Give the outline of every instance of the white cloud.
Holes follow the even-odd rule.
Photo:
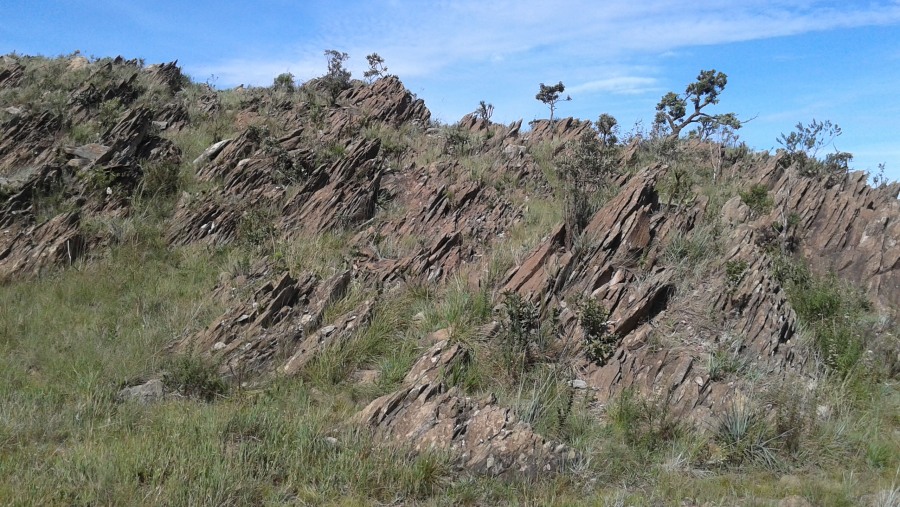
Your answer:
[[[684,2],[669,0],[596,2],[588,0],[557,1],[550,9],[545,1],[525,0],[421,2],[397,0],[388,2],[335,3],[319,23],[321,30],[314,38],[265,59],[253,59],[238,54],[233,61],[206,64],[201,69],[236,82],[266,83],[290,63],[298,69],[297,75],[307,78],[324,71],[324,60],[316,55],[330,46],[351,53],[351,70],[362,70],[365,54],[376,51],[385,58],[391,72],[406,77],[432,76],[451,66],[482,65],[515,66],[526,58],[547,67],[546,62],[612,63],[633,53],[666,54],[685,47],[751,40],[839,28],[900,23],[900,5],[893,1],[860,4],[829,1],[726,1]],[[621,93],[630,87],[619,88],[603,80],[584,84],[585,90],[605,90]]]
[[[621,76],[586,82],[567,88],[567,92],[587,94],[594,92],[606,92],[616,94],[638,94],[650,91],[658,90],[656,78],[629,76]]]

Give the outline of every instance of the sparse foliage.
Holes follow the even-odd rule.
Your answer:
[[[565,87],[561,80],[558,84],[548,86],[540,82],[540,91],[536,94],[535,98],[548,106],[550,110],[550,123],[552,124],[554,120],[554,116],[556,105],[559,101],[571,101],[571,97],[567,95],[565,99],[561,99],[561,93],[565,91]]]
[[[594,124],[598,132],[601,142],[605,146],[614,146],[618,141],[617,135],[618,131],[618,123],[615,117],[606,113],[602,113]]]
[[[376,53],[372,53],[366,57],[370,68],[364,72],[364,77],[371,82],[387,75],[387,68],[384,64],[384,59]]]
[[[763,185],[755,184],[749,190],[740,192],[741,200],[749,207],[754,216],[758,216],[766,213],[773,207],[773,199],[769,196],[768,189]]]
[[[566,247],[572,248],[574,240],[587,224],[590,217],[597,209],[603,191],[616,169],[617,154],[614,147],[606,146],[594,133],[588,132],[579,139],[568,143],[563,153],[563,157],[559,165],[559,173],[564,185],[564,194],[566,229]]]
[[[701,70],[695,82],[688,85],[683,95],[670,92],[663,96],[656,108],[655,127],[668,132],[668,138],[677,139],[684,128],[693,123],[701,123],[701,128],[708,129],[723,125],[738,130],[742,124],[733,113],[728,113],[711,115],[702,110],[708,106],[718,104],[720,95],[727,83],[727,74],[713,70]],[[692,111],[688,110],[688,105],[692,106]]]
[[[776,141],[784,147],[785,154],[784,165],[796,164],[801,174],[814,177],[824,177],[829,186],[833,184],[849,171],[849,163],[853,158],[852,154],[837,150],[827,155],[824,160],[817,159],[819,151],[825,147],[833,144],[834,140],[842,134],[841,128],[829,120],[821,122],[814,119],[808,125],[798,122],[794,131],[787,135],[782,133]]]
[[[489,122],[494,110],[494,105],[481,100],[478,107],[473,113],[476,118],[481,118]]]
[[[289,92],[295,91],[295,86],[294,75],[288,71],[284,73],[280,74],[274,79],[273,86],[276,90],[281,90]]]
[[[325,76],[323,76],[322,81],[331,101],[335,101],[339,93],[350,86],[351,72],[344,67],[344,63],[350,58],[347,53],[330,49],[325,51],[324,53],[328,60],[328,70]]]
[[[609,331],[608,318],[608,310],[592,298],[585,298],[579,305],[579,321],[584,333],[584,341],[585,353],[588,359],[600,365],[605,364],[615,352],[618,341],[617,336]]]

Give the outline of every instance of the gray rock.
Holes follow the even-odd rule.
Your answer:
[[[226,139],[216,143],[212,145],[208,148],[199,156],[193,161],[193,165],[198,165],[203,163],[216,157],[232,140],[230,139]]]
[[[127,401],[133,401],[145,404],[152,403],[161,400],[165,394],[164,386],[162,381],[158,379],[153,379],[143,384],[122,389],[117,395],[117,399],[122,402]]]
[[[66,150],[70,155],[96,163],[102,159],[111,151],[110,147],[95,143],[89,144]]]

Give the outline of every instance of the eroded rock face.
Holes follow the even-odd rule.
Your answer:
[[[558,471],[578,457],[574,450],[545,440],[534,432],[529,425],[517,420],[510,409],[499,407],[493,397],[478,400],[463,396],[457,388],[447,388],[441,380],[442,374],[468,357],[460,345],[441,341],[436,344],[419,359],[404,380],[405,386],[394,393],[376,399],[355,416],[356,421],[374,431],[380,438],[410,447],[416,451],[434,450],[449,451],[455,458],[458,466],[467,470],[495,476],[518,475],[534,475]]]
[[[102,142],[78,146],[61,146],[54,133],[59,127],[60,118],[48,114],[19,118],[21,123],[10,121],[2,127],[6,135],[0,143],[0,166],[9,169],[0,179],[0,281],[19,276],[33,276],[50,267],[70,264],[90,251],[101,239],[82,231],[82,219],[86,216],[120,217],[129,214],[131,198],[143,178],[142,163],[161,163],[178,164],[181,152],[170,142],[153,134],[150,112],[142,107],[129,111],[102,136]],[[63,159],[65,164],[56,165]]]
[[[356,82],[328,106],[256,90],[241,90],[237,134],[214,144],[193,162],[202,191],[180,195],[165,233],[169,244],[222,246],[242,241],[291,242],[338,230],[347,241],[347,269],[323,280],[309,272],[288,272],[265,259],[252,267],[250,274],[223,281],[211,296],[228,309],[204,330],[174,344],[178,352],[198,352],[218,364],[222,374],[247,382],[274,374],[300,375],[323,351],[349,340],[371,320],[377,298],[401,282],[439,282],[455,277],[482,288],[484,262],[494,246],[522,220],[532,194],[554,192],[536,158],[592,133],[591,123],[571,119],[532,122],[530,131],[522,132],[521,121],[505,126],[469,114],[451,128],[429,126],[430,112],[396,77],[387,77],[368,85]],[[668,168],[654,164],[610,182],[616,194],[590,219],[576,247],[564,224],[558,224],[503,277],[497,294],[511,290],[559,315],[557,345],[568,349],[578,380],[572,382],[602,405],[628,389],[668,404],[675,413],[700,423],[720,412],[747,384],[710,371],[709,357],[721,349],[769,380],[808,373],[810,363],[798,341],[798,321],[774,275],[767,245],[800,252],[821,273],[833,271],[865,290],[885,312],[900,305],[899,185],[873,190],[858,173],[837,183],[806,178],[771,158],[731,172],[734,183],[766,185],[776,204],[770,212],[758,217],[736,196],[717,209],[702,195],[687,203],[662,205],[656,191]],[[72,61],[70,72],[92,73],[69,97],[64,113],[4,108],[0,128],[0,281],[36,274],[87,255],[103,242],[82,227],[85,219],[127,217],[148,166],[181,163],[181,153],[162,133],[189,127],[188,109],[182,99],[140,107],[138,78],[171,95],[179,90],[184,79],[175,62],[142,69],[137,63],[120,59],[99,65]],[[432,346],[409,371],[401,388],[370,403],[355,419],[386,442],[451,452],[459,467],[499,477],[559,470],[578,456],[567,448],[548,442],[490,396],[476,400],[444,382],[444,374],[468,360],[467,351],[445,330],[425,338]],[[680,284],[686,268],[671,259],[672,243],[701,229],[710,216],[716,217],[716,253],[703,280],[687,289]],[[604,329],[613,351],[609,357],[589,358],[578,304],[589,298],[609,313]],[[67,122],[97,121],[99,103],[118,101],[125,110],[94,142],[69,146],[64,139]],[[351,282],[364,286],[372,295],[351,310],[325,320],[326,309],[346,293]],[[189,110],[214,115],[232,108],[207,86]],[[24,78],[22,64],[5,56],[0,64],[0,88],[17,87]],[[622,151],[622,165],[635,165],[640,145],[637,139]],[[373,382],[379,372],[364,369],[353,374],[359,382]],[[276,122],[285,134],[271,135],[265,122]],[[725,274],[728,264],[744,266],[739,276]],[[714,146],[692,143],[690,149],[703,150]]]
[[[55,154],[54,149],[56,137],[62,127],[62,118],[50,112],[28,113],[13,116],[0,126],[0,176],[9,179],[15,179],[21,171],[47,164],[51,162]]]
[[[663,262],[661,250],[677,235],[690,232],[706,209],[706,201],[700,198],[695,206],[675,214],[663,213],[654,188],[664,168],[649,168],[631,178],[618,194],[593,217],[583,233],[588,245],[573,253],[563,248],[564,226],[560,225],[517,267],[509,272],[504,290],[516,291],[528,299],[563,308],[559,319],[572,348],[580,351],[586,340],[585,330],[578,324],[575,305],[579,298],[590,297],[610,313],[606,332],[615,339],[616,352],[601,365],[582,356],[576,362],[579,374],[602,404],[629,388],[648,397],[663,398],[677,413],[701,421],[719,410],[740,386],[731,379],[710,378],[706,362],[713,349],[727,340],[734,353],[770,373],[802,370],[805,359],[794,346],[797,330],[796,318],[786,301],[783,291],[771,275],[771,260],[757,248],[753,228],[742,224],[727,232],[725,261],[745,258],[748,266],[737,285],[728,288],[724,279],[713,279],[692,294],[677,295],[678,269]],[[717,316],[702,334],[692,328],[698,309],[712,308]],[[668,343],[663,340],[660,323],[675,319],[676,325],[668,332],[677,339]]]
[[[350,272],[343,272],[323,281],[308,273],[295,278],[283,273],[263,284],[249,297],[237,299],[236,304],[205,330],[180,342],[175,349],[184,352],[195,352],[213,358],[220,366],[220,371],[225,375],[242,378],[250,378],[278,370],[290,374],[297,374],[319,352],[348,338],[358,329],[366,324],[371,316],[372,302],[367,301],[331,322],[321,322],[326,308],[344,295],[350,282]]]
[[[812,268],[822,274],[833,272],[865,290],[883,310],[900,306],[900,222],[897,218],[900,214],[900,184],[896,183],[877,189],[869,187],[865,172],[851,173],[837,185],[829,186],[826,180],[800,176],[794,167],[783,169],[778,159],[774,159],[754,173],[754,179],[766,185],[775,200],[772,212],[754,221],[760,228],[789,221],[796,222],[790,232],[797,236],[799,250],[808,260]]]
[[[362,110],[369,118],[395,126],[410,122],[417,122],[422,125],[427,124],[430,119],[430,112],[421,99],[417,99],[410,93],[396,76],[388,76],[375,81],[371,86],[357,86],[344,91],[339,98],[340,101],[352,103],[356,107]]]
[[[72,263],[83,255],[86,241],[80,229],[80,214],[73,212],[58,215],[41,224],[24,227],[14,226],[0,230],[0,282],[16,276],[38,275],[45,268]]]

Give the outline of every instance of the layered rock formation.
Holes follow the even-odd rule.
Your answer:
[[[186,81],[174,63],[144,68],[134,61],[73,62],[65,72],[81,72],[86,78],[57,109],[32,110],[24,105],[3,103],[0,130],[0,280],[34,276],[101,252],[106,241],[84,224],[88,219],[129,216],[153,166],[180,166],[191,175],[193,185],[172,198],[174,209],[163,225],[171,249],[194,245],[211,250],[303,241],[325,233],[338,233],[347,241],[345,268],[328,276],[290,271],[268,258],[255,265],[248,276],[225,277],[211,297],[224,303],[226,311],[197,334],[179,338],[173,349],[213,359],[223,375],[244,382],[261,382],[273,375],[298,375],[321,352],[350,340],[370,323],[377,300],[399,285],[457,280],[490,293],[499,307],[504,293],[517,293],[560,321],[550,346],[569,351],[564,359],[594,402],[602,406],[627,389],[665,402],[677,413],[701,425],[751,385],[741,378],[713,374],[707,359],[721,349],[771,381],[811,373],[810,349],[801,345],[798,320],[773,272],[772,244],[805,257],[818,273],[832,272],[863,289],[886,315],[900,306],[900,206],[896,198],[900,186],[872,189],[860,173],[849,174],[837,185],[803,176],[774,157],[756,157],[729,181],[737,187],[763,184],[774,198],[773,208],[757,217],[737,195],[718,205],[702,194],[674,205],[660,203],[658,188],[672,170],[661,162],[626,171],[640,160],[638,139],[622,152],[621,175],[607,183],[612,197],[591,216],[577,243],[568,242],[565,224],[557,224],[492,287],[482,269],[494,246],[521,224],[530,199],[554,197],[546,164],[570,142],[594,133],[590,123],[571,119],[533,122],[526,133],[519,122],[505,127],[469,114],[451,128],[432,125],[429,110],[394,77],[349,85],[332,104],[319,101],[311,88],[306,95],[286,96],[274,90],[246,89],[229,103],[210,87],[200,88],[190,103],[180,95]],[[490,396],[474,396],[448,384],[443,375],[468,357],[462,344],[442,340],[423,355],[396,391],[372,401],[354,421],[387,442],[450,452],[459,466],[494,475],[535,474],[562,469],[578,456],[570,449],[546,440]],[[191,163],[183,160],[174,134],[193,128],[191,114],[218,118],[228,113],[235,123]],[[609,314],[603,334],[612,352],[599,360],[591,356],[579,306],[589,299]],[[704,234],[713,236],[718,252],[701,267],[677,255],[679,241]],[[100,123],[100,103],[123,107],[109,126],[76,143],[71,134],[72,125]],[[0,89],[12,90],[26,82],[23,62],[5,56],[0,67]],[[327,311],[356,282],[372,295],[348,311],[326,318]],[[707,270],[687,283],[692,268]]]

